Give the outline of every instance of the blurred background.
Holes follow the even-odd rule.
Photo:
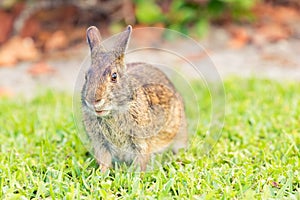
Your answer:
[[[294,0],[164,0],[160,1],[155,0],[44,0],[0,0],[0,96],[13,97],[21,93],[26,96],[32,96],[36,90],[42,87],[48,87],[60,90],[68,90],[72,92],[80,65],[88,53],[88,49],[85,38],[86,28],[91,25],[98,26],[104,39],[123,30],[129,23],[135,28],[153,26],[174,29],[190,36],[203,45],[223,78],[230,76],[258,76],[283,80],[289,79],[300,80],[300,0]],[[190,59],[202,59],[204,54],[196,52],[190,55]],[[151,37],[157,37],[154,33]],[[140,41],[145,37],[141,36]]]

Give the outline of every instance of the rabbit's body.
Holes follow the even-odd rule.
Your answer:
[[[97,42],[98,36],[96,31],[88,33],[88,39],[92,53],[92,65],[87,74],[88,76],[82,92],[83,114],[83,119],[86,130],[92,142],[96,158],[103,170],[110,166],[113,159],[124,161],[130,163],[134,161],[141,166],[144,171],[151,154],[163,151],[173,144],[173,151],[176,152],[181,148],[185,148],[187,141],[187,135],[183,101],[181,97],[176,91],[173,85],[165,75],[157,68],[145,63],[134,63],[124,64],[123,59],[131,28],[128,28],[129,34],[125,31],[119,42],[122,47],[122,37],[125,37],[125,46],[119,56],[114,50],[108,58],[109,53],[105,54],[103,48],[94,48],[93,43]]]

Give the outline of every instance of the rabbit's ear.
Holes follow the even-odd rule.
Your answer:
[[[115,46],[114,50],[115,48],[120,54],[124,54],[126,49],[127,49],[128,44],[132,30],[132,26],[130,25],[128,25],[126,29],[126,30],[119,34],[117,41],[115,45]]]
[[[101,36],[99,30],[94,26],[92,26],[88,28],[86,32],[87,37],[87,41],[90,47],[91,52],[94,48],[94,47],[98,47],[97,46],[104,51],[104,47],[101,44]]]

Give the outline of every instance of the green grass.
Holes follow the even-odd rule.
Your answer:
[[[274,81],[251,79],[247,80],[232,78],[225,81],[226,99],[226,120],[221,137],[209,155],[203,157],[197,143],[201,141],[201,127],[197,134],[191,136],[191,145],[187,152],[182,152],[178,155],[174,156],[168,153],[163,156],[158,156],[157,160],[169,160],[162,165],[157,165],[153,170],[143,174],[126,172],[127,166],[121,166],[119,170],[112,170],[104,174],[99,171],[94,160],[84,147],[77,136],[72,114],[72,99],[71,95],[48,92],[30,101],[0,99],[0,196],[4,199],[64,199],[98,199],[102,197],[106,199],[122,198],[133,199],[137,198],[144,199],[235,199],[300,199],[300,90],[299,83],[278,83]]]

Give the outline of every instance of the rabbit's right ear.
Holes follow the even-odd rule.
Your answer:
[[[86,32],[87,37],[87,41],[90,47],[91,52],[95,47],[99,47],[100,49],[104,50],[104,48],[101,44],[101,36],[99,30],[94,26],[92,26],[88,28]]]
[[[115,49],[117,50],[119,54],[124,54],[127,48],[129,41],[132,30],[132,26],[130,25],[128,25],[125,31],[121,32],[118,36],[118,39],[116,43],[115,44],[114,50]]]

